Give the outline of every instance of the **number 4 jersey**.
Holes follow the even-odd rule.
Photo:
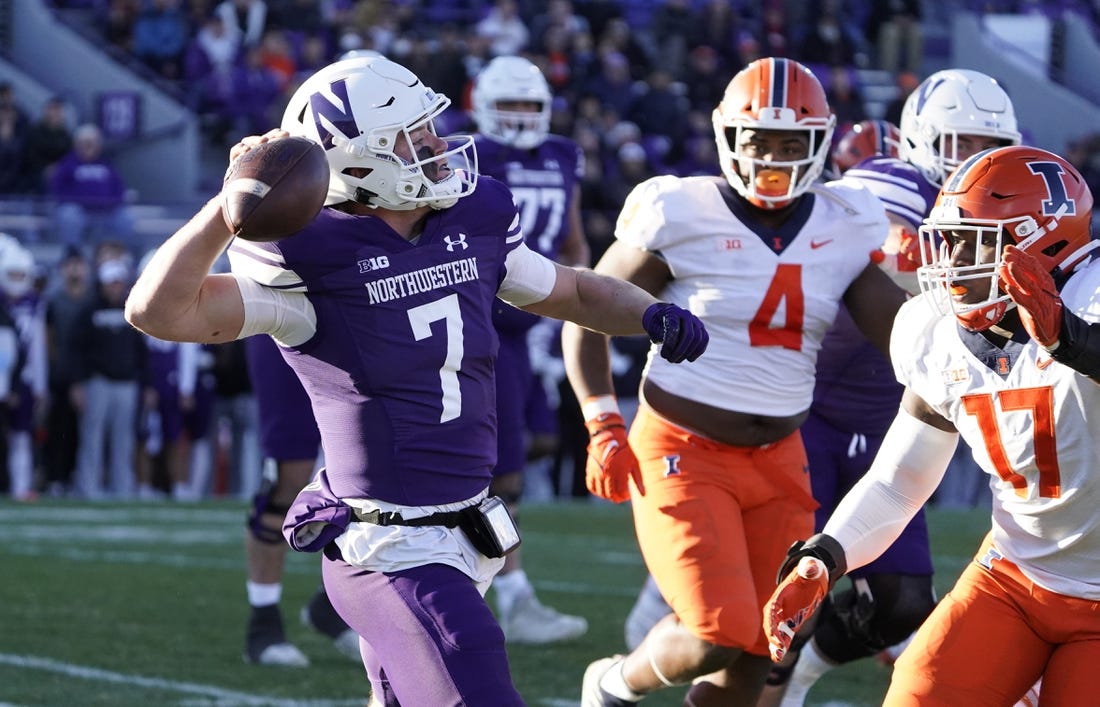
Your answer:
[[[870,263],[869,253],[883,244],[888,226],[881,203],[871,192],[850,179],[816,185],[799,200],[784,225],[772,230],[757,223],[752,208],[736,197],[723,179],[715,177],[659,177],[645,181],[632,191],[619,217],[615,237],[665,260],[674,278],[659,297],[688,307],[705,322],[712,341],[705,355],[689,366],[673,365],[650,352],[646,377],[664,390],[714,407],[767,416],[790,416],[806,410],[811,404],[817,355],[827,329],[833,324],[843,293]]]
[[[1049,591],[1100,601],[1100,435],[1100,385],[1054,360],[1031,339],[997,348],[980,335],[962,329],[953,316],[939,316],[926,294],[905,303],[896,318],[891,343],[893,363],[899,380],[957,428],[981,468],[990,475],[994,497],[992,539],[997,550],[1020,567],[1025,575]],[[1088,321],[1100,322],[1100,260],[1071,276],[1061,295],[1068,310]]]
[[[247,303],[250,296],[282,298],[266,317],[271,321],[247,331],[267,331],[280,339],[279,319],[294,318],[301,322],[284,341],[283,354],[308,391],[321,434],[329,482],[338,497],[366,497],[403,505],[434,505],[469,499],[485,489],[496,460],[496,431],[494,365],[498,342],[490,317],[497,292],[519,305],[540,300],[548,294],[554,282],[553,265],[523,246],[516,210],[504,185],[487,178],[480,180],[476,192],[448,209],[430,213],[418,238],[408,241],[375,216],[355,216],[327,207],[303,230],[276,243],[233,242],[229,258]],[[274,295],[272,289],[292,294]]]

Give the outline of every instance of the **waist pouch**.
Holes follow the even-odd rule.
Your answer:
[[[486,557],[493,558],[502,557],[516,549],[521,543],[518,528],[500,497],[490,496],[479,503],[457,511],[443,512],[406,520],[398,512],[384,512],[376,509],[368,512],[354,511],[354,520],[382,526],[407,526],[411,527],[438,526],[461,529],[473,546]]]

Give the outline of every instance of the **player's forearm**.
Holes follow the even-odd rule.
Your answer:
[[[593,396],[614,394],[611,370],[609,347],[609,337],[566,321],[562,328],[562,344],[563,360],[567,377],[577,399],[581,401]]]
[[[233,237],[222,219],[218,202],[214,200],[208,203],[186,224],[160,246],[133,287],[126,303],[126,319],[135,327],[151,335],[165,340],[215,342],[232,340],[241,327],[231,331],[235,320],[232,308],[226,309],[225,290],[237,291],[235,283],[230,277],[209,276],[210,269]]]
[[[932,426],[903,411],[898,414],[888,431],[870,469],[839,503],[822,532],[836,539],[843,548],[849,569],[858,568],[876,559],[894,542],[939,484],[956,448],[958,435]]]

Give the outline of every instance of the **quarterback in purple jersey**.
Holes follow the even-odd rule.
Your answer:
[[[499,500],[486,497],[496,460],[495,361],[498,343],[491,316],[496,296],[535,314],[570,320],[614,335],[647,333],[669,361],[693,360],[705,351],[708,335],[698,318],[623,281],[556,264],[526,247],[511,195],[500,182],[450,165],[477,165],[472,137],[439,138],[432,123],[451,102],[384,57],[337,61],[306,80],[287,104],[282,130],[243,139],[231,152],[234,158],[259,143],[291,133],[313,139],[324,147],[331,172],[327,205],[306,228],[274,244],[233,240],[215,198],[163,245],[132,291],[126,314],[132,325],[164,339],[221,342],[265,332],[274,338],[310,396],[328,465],[301,493],[288,514],[283,534],[296,549],[324,551],[323,578],[334,607],[357,634],[375,702],[386,705],[523,705],[511,679],[502,633],[482,595],[518,537]],[[229,245],[233,274],[208,274],[213,261]]]
[[[519,211],[520,224],[527,247],[548,258],[570,266],[588,266],[589,252],[582,225],[579,181],[583,174],[583,153],[572,139],[549,134],[551,91],[540,69],[524,57],[504,56],[493,59],[478,76],[472,92],[473,116],[479,130],[475,138],[480,173],[507,183]],[[497,389],[497,461],[490,492],[503,498],[515,516],[523,489],[523,471],[529,455],[550,454],[556,445],[556,435],[536,434],[530,422],[547,404],[541,381],[532,370],[528,334],[540,318],[497,300],[492,319],[501,343],[496,363]],[[518,549],[507,556],[504,567],[492,582],[498,613],[507,641],[518,643],[547,643],[574,638],[587,631],[587,621],[582,617],[563,614],[540,603],[523,568]],[[548,411],[540,418],[552,418]]]
[[[921,263],[917,230],[932,207],[941,185],[954,167],[972,155],[991,147],[1019,144],[1020,138],[1010,98],[994,80],[978,72],[952,69],[934,73],[911,94],[903,108],[899,157],[873,156],[846,170],[842,177],[859,181],[881,200],[890,223],[890,235],[876,259],[901,287],[917,295],[916,269]],[[782,707],[800,706],[813,682],[833,667],[875,654],[904,642],[933,609],[932,566],[924,509],[918,511],[890,548],[872,562],[850,573],[853,585],[826,598],[807,646],[796,656],[797,664],[774,669],[769,683],[786,686]],[[843,306],[819,353],[813,402],[802,428],[809,460],[814,498],[820,503],[815,520],[820,531],[840,500],[868,470],[899,407],[903,389],[896,379],[890,361],[861,335]]]

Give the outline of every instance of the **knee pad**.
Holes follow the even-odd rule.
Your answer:
[[[814,634],[815,640],[822,653],[834,662],[845,663],[872,655],[907,638],[931,612],[936,605],[931,576],[883,574],[853,580],[853,587],[829,597],[823,605],[818,627]]]
[[[277,464],[273,458],[265,460],[260,488],[253,497],[246,525],[253,537],[264,544],[280,544],[284,542],[280,527],[273,529],[263,523],[263,516],[268,515],[285,516],[290,506],[273,502],[273,497],[278,481]]]

